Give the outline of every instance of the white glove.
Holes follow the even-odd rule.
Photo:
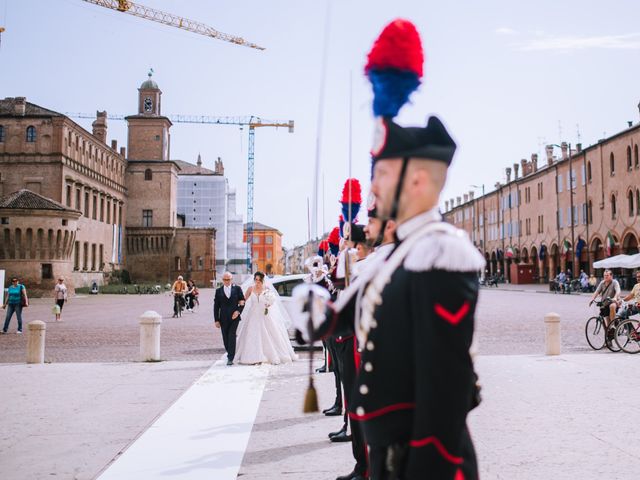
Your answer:
[[[324,288],[315,284],[300,284],[293,289],[292,294],[292,300],[295,306],[295,312],[293,315],[293,326],[302,333],[304,340],[308,342],[312,336],[309,330],[309,315],[311,312],[312,327],[315,332],[325,320],[327,303],[330,299],[330,293]]]

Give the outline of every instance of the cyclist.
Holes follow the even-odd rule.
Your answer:
[[[591,306],[597,296],[600,296],[600,301],[603,302],[601,313],[605,320],[605,327],[608,327],[612,323],[615,318],[617,307],[622,303],[620,299],[620,286],[617,280],[613,279],[613,275],[611,270],[607,269],[604,273],[604,280],[600,282],[596,290],[590,299],[589,306]],[[608,332],[610,335],[612,332]]]
[[[627,311],[629,316],[640,313],[640,270],[635,272],[636,279],[636,283],[627,297],[622,299],[626,302],[633,301],[633,303],[629,304]]]
[[[177,279],[173,284],[171,289],[174,299],[174,313],[173,318],[176,318],[178,315],[178,308],[184,304],[184,295],[187,290],[187,285],[182,276],[180,274]]]

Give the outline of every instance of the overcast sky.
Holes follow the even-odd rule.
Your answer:
[[[532,2],[458,0],[450,2],[419,0],[334,0],[331,5],[321,148],[320,213],[318,229],[329,229],[337,223],[340,190],[348,175],[350,83],[353,91],[352,171],[368,192],[372,127],[370,86],[361,73],[371,44],[387,22],[401,16],[415,22],[422,36],[426,57],[424,83],[398,117],[399,124],[423,124],[429,114],[436,114],[444,121],[459,144],[442,202],[484,183],[488,192],[504,175],[504,168],[536,152],[543,156],[545,143],[581,142],[586,146],[639,121],[640,79],[640,1],[631,0],[547,0]],[[273,120],[296,120],[295,133],[267,128],[257,130],[255,138],[255,220],[275,227],[284,233],[283,244],[289,247],[307,241],[307,198],[312,196],[326,3],[320,0],[139,0],[143,4],[194,19],[267,48],[263,52],[195,35],[76,0],[0,0],[0,25],[5,27],[0,46],[0,97],[26,96],[29,101],[60,112],[136,113],[138,88],[151,66],[163,94],[162,113],[221,116],[254,115]],[[194,162],[201,152],[205,166],[212,168],[216,157],[222,157],[229,182],[237,188],[239,209],[246,213],[247,132],[233,126],[174,124],[171,130],[171,158]],[[125,122],[111,121],[108,136],[126,146]],[[92,120],[77,121],[90,131]]]

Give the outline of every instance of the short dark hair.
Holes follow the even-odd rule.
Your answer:
[[[260,278],[261,281],[264,281],[265,275],[263,272],[259,271],[258,271],[254,273],[254,280],[258,278]]]

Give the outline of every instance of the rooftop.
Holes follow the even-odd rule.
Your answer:
[[[41,210],[70,211],[75,212],[76,210],[67,207],[53,200],[26,189],[22,189],[0,198],[0,208],[5,209],[18,209]]]

